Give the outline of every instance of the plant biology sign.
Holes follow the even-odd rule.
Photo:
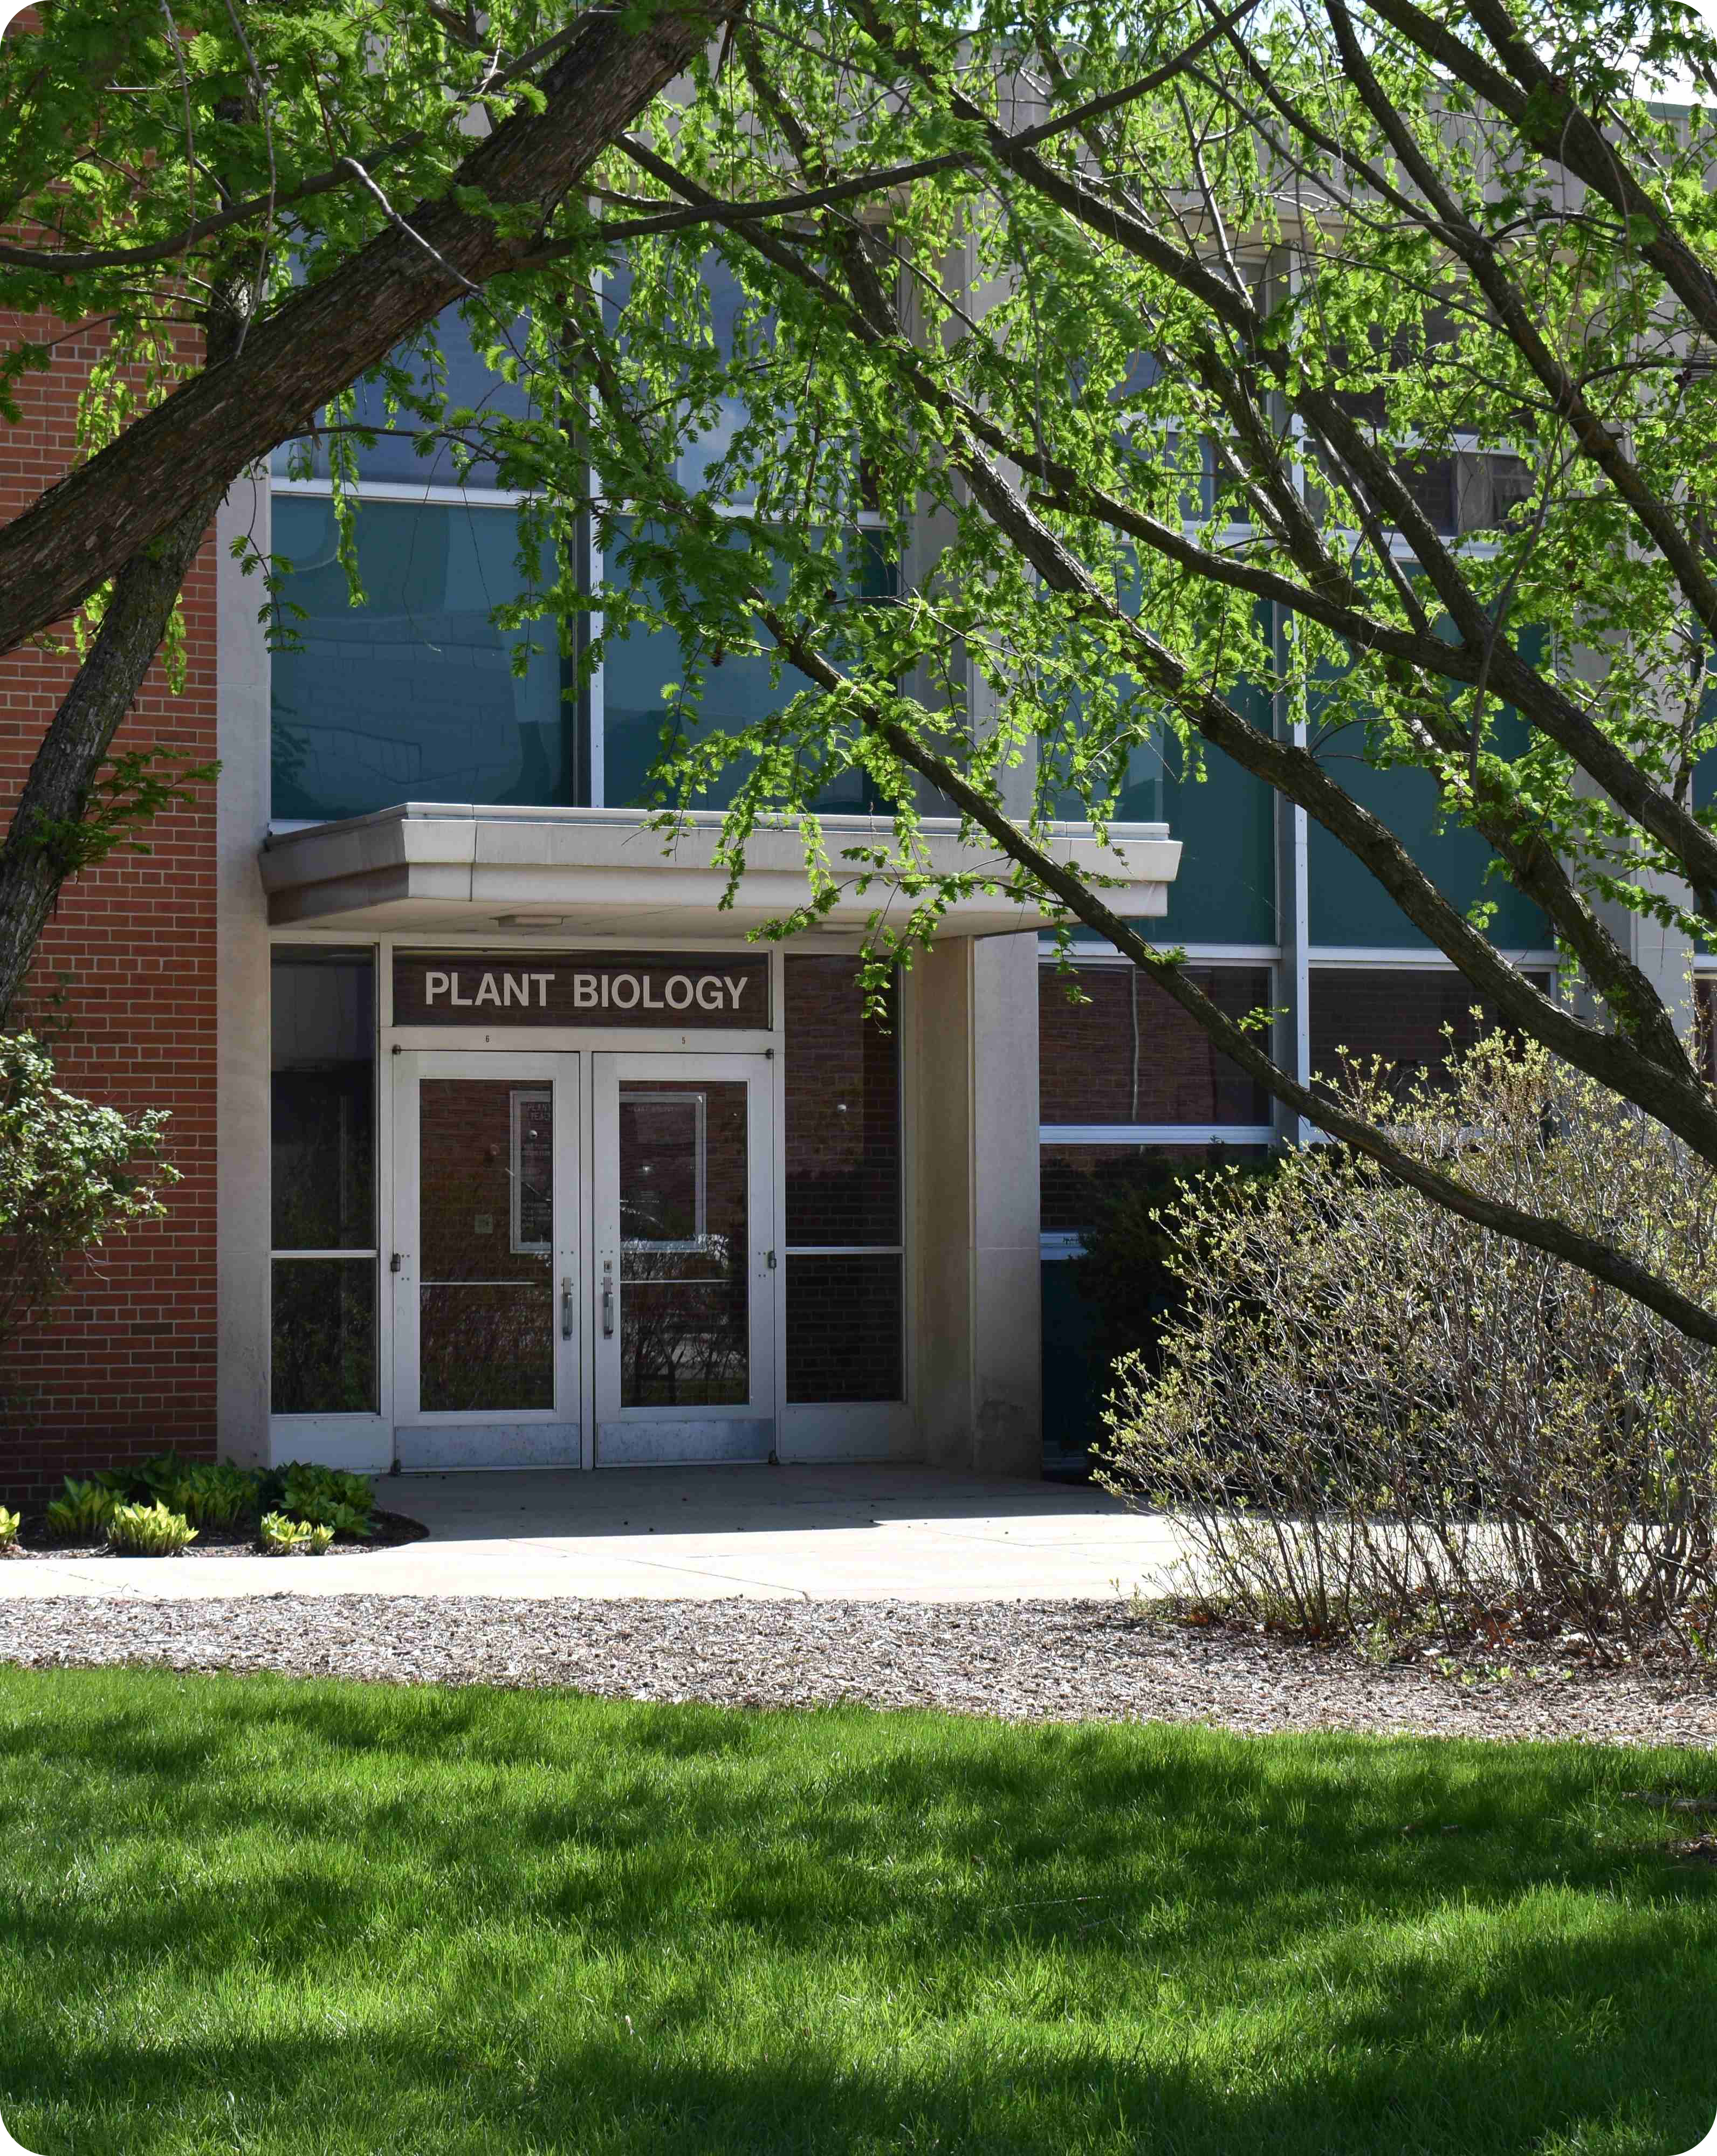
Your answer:
[[[559,953],[538,952],[524,954],[398,952],[393,960],[393,1024],[401,1026],[513,1026],[568,1028],[766,1029],[770,1023],[768,957],[688,953]]]

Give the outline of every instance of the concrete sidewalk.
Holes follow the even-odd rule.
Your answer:
[[[379,1504],[428,1524],[429,1540],[372,1553],[270,1561],[249,1556],[193,1556],[177,1560],[22,1558],[0,1563],[0,1597],[77,1594],[154,1599],[306,1593],[691,1599],[732,1596],[943,1601],[1100,1599],[1159,1585],[1176,1548],[1170,1522],[1130,1513],[1096,1489],[1053,1483],[993,1480],[910,1466],[610,1471],[592,1474],[514,1471],[388,1477],[378,1483]]]

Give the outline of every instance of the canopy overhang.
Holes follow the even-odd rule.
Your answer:
[[[622,941],[743,934],[787,914],[810,897],[800,830],[789,821],[756,829],[747,846],[747,867],[733,905],[722,906],[728,877],[716,859],[723,819],[718,812],[693,812],[667,834],[637,809],[534,808],[410,803],[362,817],[270,834],[260,860],[272,926],[431,934],[551,932]],[[1102,842],[1087,823],[1053,824],[1041,841],[1056,859],[1102,884],[1104,903],[1127,919],[1161,917],[1182,850],[1163,824],[1113,824]],[[844,887],[825,925],[833,931],[858,933],[880,905],[904,916],[910,902],[904,892],[857,891],[858,865],[841,860],[848,848],[893,845],[890,819],[832,814],[820,820],[825,851]],[[1048,916],[997,890],[963,895],[940,920],[938,937],[983,937],[1041,928]],[[954,819],[927,819],[919,829],[930,869],[1005,881],[1010,864],[988,844],[962,843]]]

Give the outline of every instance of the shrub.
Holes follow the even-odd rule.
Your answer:
[[[162,1156],[167,1115],[156,1110],[131,1117],[65,1092],[54,1085],[52,1057],[36,1035],[0,1035],[0,1356],[19,1330],[40,1315],[64,1291],[75,1259],[110,1236],[164,1212],[159,1191],[178,1178]]]
[[[325,1554],[333,1539],[334,1527],[296,1520],[279,1512],[272,1511],[264,1513],[260,1524],[260,1538],[265,1553],[272,1555],[311,1554]]]
[[[1429,1624],[1455,1632],[1503,1614],[1530,1627],[1574,1627],[1588,1642],[1631,1641],[1658,1626],[1689,1635],[1717,1587],[1717,1358],[1628,1297],[1558,1260],[1463,1221],[1343,1148],[1315,1145],[1288,1156],[1274,1180],[1241,1195],[1193,1187],[1170,1210],[1184,1306],[1165,1328],[1159,1371],[1134,1355],[1118,1365],[1100,1480],[1127,1496],[1179,1512],[1190,1544],[1186,1585],[1247,1615],[1321,1634],[1379,1624],[1398,1636]],[[1391,1104],[1380,1071],[1349,1067],[1340,1082],[1361,1113],[1390,1122],[1405,1148],[1457,1170],[1471,1186],[1613,1240],[1704,1303],[1717,1300],[1717,1178],[1658,1125],[1534,1048],[1492,1036],[1452,1063],[1447,1093],[1421,1086]]]
[[[105,1534],[116,1502],[116,1493],[98,1477],[83,1482],[68,1476],[62,1496],[50,1502],[45,1508],[45,1522],[50,1533],[59,1536],[83,1535],[89,1537]]]
[[[180,1553],[198,1534],[184,1517],[158,1502],[153,1504],[116,1503],[108,1522],[108,1540],[112,1549],[119,1553],[152,1556],[167,1556]]]
[[[19,1514],[0,1506],[0,1550],[14,1548],[17,1544],[21,1522]]]
[[[1078,1292],[1094,1313],[1095,1346],[1106,1365],[1134,1350],[1154,1368],[1162,1330],[1184,1306],[1184,1289],[1175,1263],[1177,1242],[1188,1232],[1187,1222],[1172,1220],[1168,1209],[1195,1190],[1204,1197],[1199,1217],[1220,1217],[1275,1172],[1277,1163],[1244,1163],[1224,1158],[1221,1147],[1213,1147],[1208,1164],[1190,1171],[1161,1153],[1146,1152],[1090,1181],[1090,1224],[1082,1236],[1083,1254],[1072,1262]]]

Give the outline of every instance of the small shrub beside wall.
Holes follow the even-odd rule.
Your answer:
[[[1662,1631],[1703,1645],[1717,1611],[1717,1357],[1620,1293],[1564,1264],[1460,1220],[1344,1149],[1317,1145],[1288,1156],[1275,1177],[1248,1191],[1192,1184],[1164,1210],[1182,1303],[1162,1330],[1155,1371],[1135,1353],[1117,1365],[1101,1481],[1134,1502],[1180,1512],[1190,1542],[1187,1587],[1203,1600],[1319,1635],[1376,1626],[1395,1639],[1506,1620],[1540,1634],[1570,1628],[1601,1649]],[[1360,1112],[1393,1123],[1399,1142],[1459,1173],[1473,1187],[1614,1239],[1704,1303],[1717,1302],[1717,1178],[1664,1131],[1538,1050],[1491,1036],[1451,1065],[1449,1088],[1390,1101],[1379,1071],[1344,1074]]]
[[[71,1095],[54,1085],[52,1057],[39,1040],[27,1034],[0,1036],[0,1362],[17,1334],[43,1315],[66,1291],[75,1260],[103,1240],[164,1213],[160,1190],[179,1178],[163,1156],[167,1114],[155,1110],[132,1116]]]

